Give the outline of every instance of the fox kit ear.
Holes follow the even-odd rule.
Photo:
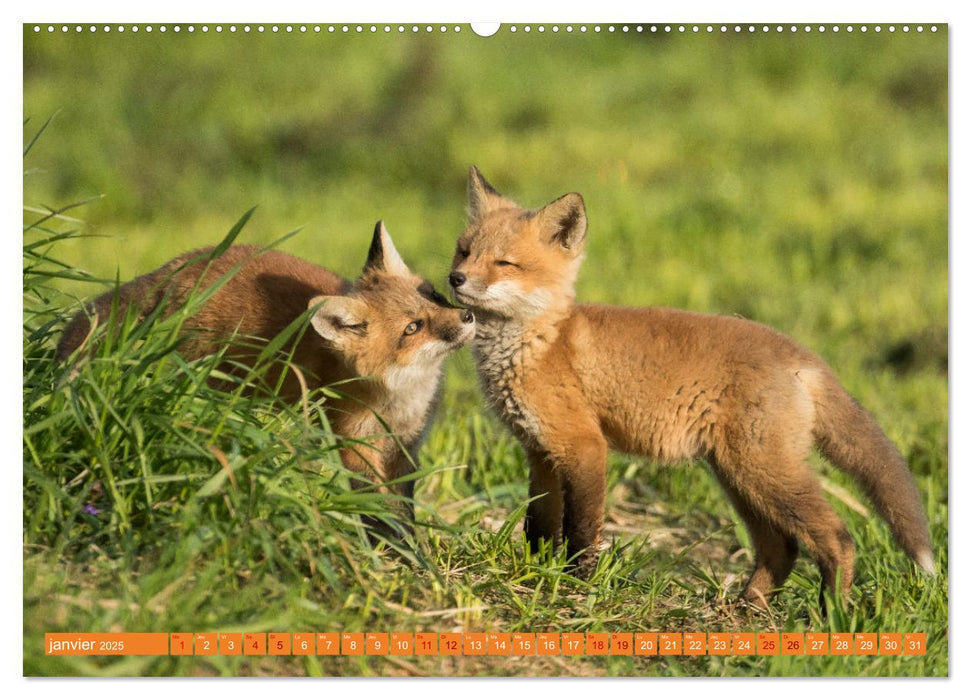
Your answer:
[[[480,219],[491,210],[502,208],[517,207],[515,203],[503,197],[486,181],[477,167],[473,165],[470,169],[468,185],[469,215],[469,224]]]
[[[364,268],[364,272],[375,270],[398,276],[407,276],[411,274],[395,247],[382,221],[378,221],[375,227],[366,262]]]
[[[313,309],[317,307],[312,316],[311,323],[313,327],[321,337],[337,346],[339,346],[351,336],[364,336],[367,332],[367,307],[365,303],[357,299],[345,296],[318,296],[311,299],[307,307]]]
[[[587,225],[584,202],[581,196],[577,193],[570,193],[559,198],[539,211],[537,217],[540,223],[543,239],[549,243],[558,245],[571,252],[578,253],[582,250],[586,235]]]

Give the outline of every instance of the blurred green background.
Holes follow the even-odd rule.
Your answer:
[[[584,194],[591,224],[588,254],[578,287],[583,300],[631,304],[666,304],[752,316],[796,334],[866,328],[888,339],[947,322],[947,114],[946,29],[931,33],[681,35],[518,31],[482,39],[471,32],[363,32],[215,32],[35,33],[29,24],[24,33],[25,135],[54,113],[55,121],[26,166],[39,169],[25,181],[25,200],[53,205],[90,195],[105,195],[82,215],[97,236],[60,253],[100,277],[134,277],[190,247],[213,244],[249,206],[260,205],[242,240],[266,243],[299,226],[304,230],[283,248],[353,277],[361,262],[374,221],[383,218],[412,267],[442,283],[464,217],[466,172],[475,162],[498,189],[526,206],[538,206],[570,190]]]
[[[455,240],[464,226],[467,169],[474,162],[497,189],[527,207],[537,207],[571,190],[583,194],[590,223],[586,260],[578,282],[578,300],[629,305],[663,305],[745,316],[776,327],[821,354],[905,454],[928,506],[934,539],[945,575],[947,535],[948,120],[947,27],[910,33],[845,32],[692,33],[580,31],[502,31],[487,39],[462,31],[368,31],[255,31],[158,31],[36,32],[24,27],[24,144],[51,115],[54,120],[25,160],[24,205],[57,207],[95,195],[103,198],[71,213],[91,237],[59,242],[56,257],[110,281],[141,275],[187,249],[217,243],[247,208],[259,206],[238,242],[267,244],[302,226],[281,248],[353,278],[363,262],[375,220],[384,218],[406,262],[444,288]],[[450,359],[443,410],[423,452],[423,464],[443,468],[468,465],[461,476],[448,472],[421,481],[416,500],[427,510],[460,508],[464,535],[444,537],[434,549],[461,571],[441,591],[418,580],[410,590],[415,609],[486,604],[473,626],[566,624],[555,609],[524,613],[532,588],[510,583],[507,561],[483,568],[474,544],[488,518],[499,522],[525,499],[525,467],[517,447],[480,405],[469,352]],[[646,542],[643,512],[612,521],[618,503],[664,509],[664,518],[689,530],[686,543],[733,548],[746,537],[711,478],[613,455],[607,523]],[[649,570],[632,563],[638,587],[662,580],[659,624],[724,621],[685,581],[719,597],[725,592],[697,566],[745,574],[745,559],[696,565],[678,555]],[[935,582],[938,608],[895,610],[884,626],[943,635],[924,666],[852,665],[837,658],[829,668],[745,661],[734,673],[834,674],[947,673],[946,577]],[[917,584],[900,576],[904,561],[881,528],[840,506],[858,543],[864,600],[899,600]],[[644,592],[609,578],[598,596],[579,595],[618,624],[659,622],[638,608]],[[342,615],[359,604],[333,602],[322,588],[276,600],[293,582],[266,579],[268,608],[288,625],[311,599]],[[792,594],[765,625],[800,626],[817,576],[802,557]],[[709,660],[658,666],[653,672],[726,674],[727,669]],[[198,614],[188,603],[158,623],[189,627]],[[66,281],[62,288],[81,300],[105,287]],[[27,624],[36,635],[47,628],[49,596]],[[86,614],[63,618],[78,628],[100,629],[100,618]],[[59,580],[59,563],[24,581]],[[467,623],[457,615],[431,621],[440,629]],[[833,483],[849,485],[842,475],[829,471]],[[878,619],[864,605],[860,619]]]

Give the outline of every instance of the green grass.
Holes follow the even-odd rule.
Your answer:
[[[31,675],[792,675],[877,676],[948,675],[947,32],[904,35],[688,36],[470,34],[383,36],[32,33],[24,32],[24,243],[24,672]],[[918,576],[881,521],[833,497],[857,544],[858,569],[851,601],[819,616],[817,570],[804,556],[768,614],[736,602],[752,559],[745,531],[702,463],[671,467],[611,454],[606,531],[614,543],[589,582],[564,573],[562,553],[527,554],[520,537],[527,474],[521,449],[482,406],[467,350],[449,359],[443,403],[421,456],[416,539],[398,548],[369,545],[358,515],[385,511],[380,494],[350,491],[320,411],[325,392],[288,408],[208,385],[219,358],[185,362],[174,351],[180,317],[127,329],[73,375],[51,361],[58,333],[81,301],[190,249],[223,241],[243,211],[259,206],[236,240],[279,247],[353,278],[363,261],[373,222],[382,217],[411,267],[441,283],[464,219],[466,171],[475,162],[497,188],[527,206],[538,206],[569,190],[583,193],[591,222],[587,256],[577,287],[580,300],[742,314],[788,333],[823,356],[906,456],[927,505],[940,573],[933,581]],[[421,658],[45,657],[40,650],[44,631],[657,631],[926,631],[930,652],[921,658]],[[826,483],[862,499],[852,481],[819,460]]]

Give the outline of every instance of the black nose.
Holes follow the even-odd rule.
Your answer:
[[[475,320],[473,312],[469,309],[465,309],[460,317],[461,321],[466,324],[471,323]]]
[[[454,289],[461,286],[466,282],[467,278],[465,274],[457,271],[452,271],[449,276],[449,282]]]

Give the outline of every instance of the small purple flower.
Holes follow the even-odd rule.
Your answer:
[[[99,515],[99,510],[92,505],[89,504],[84,506],[83,510],[91,515]]]

